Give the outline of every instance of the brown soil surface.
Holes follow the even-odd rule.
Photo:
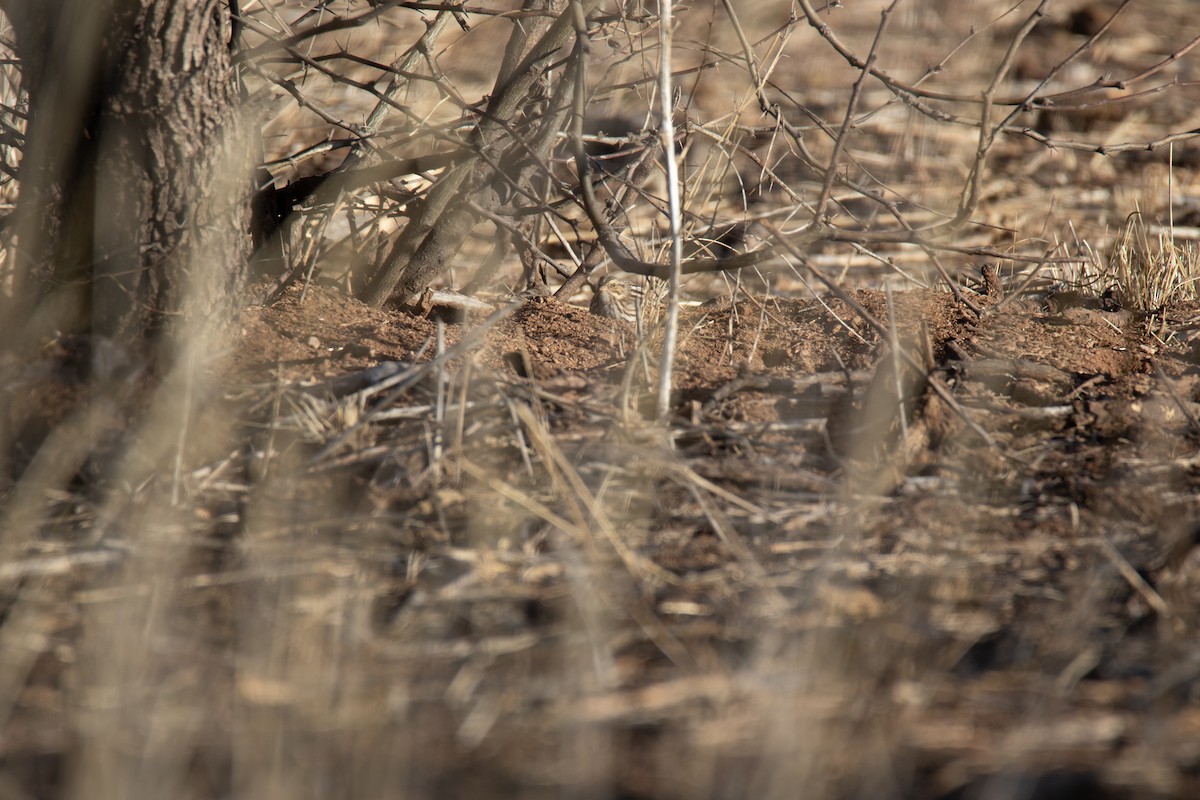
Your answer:
[[[845,302],[754,297],[720,298],[682,312],[673,423],[665,431],[643,420],[659,340],[651,336],[644,363],[631,327],[552,300],[530,300],[481,340],[386,404],[413,413],[360,426],[355,440],[330,449],[347,417],[324,405],[326,430],[299,434],[305,468],[267,483],[288,496],[287,518],[350,496],[337,528],[307,534],[311,541],[354,548],[373,604],[361,670],[377,692],[404,678],[408,719],[426,726],[418,787],[480,797],[612,789],[624,797],[724,796],[720,787],[822,780],[822,796],[1003,797],[1194,796],[1200,793],[1200,683],[1195,636],[1200,613],[1196,535],[1200,362],[1187,332],[1199,310],[1179,308],[1155,322],[1100,302],[971,296],[982,314],[960,306],[948,292],[912,291],[893,296],[865,289],[848,296],[876,321],[894,320],[909,363],[899,365],[906,400],[897,402],[896,360],[878,331]],[[329,289],[313,289],[302,306],[294,292],[276,307],[249,309],[235,370],[240,379],[295,387],[394,360],[430,359],[436,326],[427,315],[371,310]],[[444,327],[444,346],[451,349],[479,319]],[[438,380],[447,409],[441,423],[418,408],[436,402]],[[574,750],[597,738],[602,764]],[[592,647],[609,659],[603,667],[589,661]],[[371,421],[372,400],[353,419]]]
[[[647,798],[807,795],[826,797],[1188,797],[1200,795],[1200,485],[1200,350],[1193,339],[1200,308],[1175,307],[1153,319],[1088,296],[982,293],[964,285],[965,304],[946,291],[853,291],[838,298],[721,297],[682,309],[671,424],[649,422],[661,331],[639,340],[634,327],[549,298],[439,324],[439,308],[373,310],[329,287],[293,288],[276,305],[245,310],[238,345],[226,358],[207,431],[233,429],[199,470],[129,488],[127,501],[51,492],[54,517],[38,548],[0,566],[13,605],[40,639],[21,650],[34,658],[0,746],[0,759],[14,785],[63,788],[75,773],[63,754],[94,751],[83,701],[130,709],[120,735],[138,742],[141,706],[180,737],[174,755],[196,761],[185,777],[198,797],[242,779],[250,789],[365,780],[423,797],[604,796]],[[70,376],[31,371],[15,414],[41,406],[47,426],[69,431],[52,401]],[[111,676],[112,653],[144,641],[145,625],[160,632],[159,651],[138,650],[137,674]],[[241,778],[231,765],[265,760],[264,773]],[[160,618],[145,598],[160,591],[172,599]],[[69,345],[45,354],[69,372]],[[282,737],[287,762],[272,761],[272,737]],[[228,738],[236,730],[263,732],[240,743]],[[175,485],[192,505],[172,506]]]

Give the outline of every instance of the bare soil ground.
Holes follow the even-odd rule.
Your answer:
[[[668,432],[655,429],[638,412],[646,384],[630,327],[551,300],[530,301],[445,374],[433,371],[389,406],[397,410],[443,401],[440,423],[421,412],[360,428],[354,448],[294,444],[291,456],[305,467],[284,483],[300,504],[310,482],[345,481],[364,505],[326,534],[337,542],[366,535],[394,575],[370,579],[374,658],[426,662],[405,692],[419,718],[434,720],[428,779],[468,795],[596,790],[634,797],[753,796],[745,787],[811,786],[812,796],[1078,797],[1191,796],[1200,791],[1196,476],[1200,367],[1191,333],[1200,309],[1176,308],[1154,321],[1088,296],[1015,296],[968,292],[980,315],[935,290],[896,293],[890,314],[884,293],[864,289],[850,295],[874,320],[891,320],[924,365],[899,367],[906,400],[897,402],[895,362],[885,339],[842,301],[720,297],[684,313],[676,417]],[[249,313],[239,369],[293,385],[412,355],[434,331],[427,316],[370,311],[328,289]],[[572,750],[595,737],[605,756],[601,766]],[[456,776],[469,766],[489,787],[465,789]]]
[[[1090,297],[987,293],[980,283],[963,291],[979,314],[942,291],[883,292],[862,289],[839,301],[727,295],[684,311],[675,416],[666,430],[643,420],[648,378],[632,327],[547,298],[529,301],[480,338],[467,335],[481,320],[443,325],[444,358],[434,360],[437,323],[422,309],[373,311],[331,288],[295,289],[277,305],[248,309],[220,411],[248,429],[252,448],[197,478],[203,502],[195,520],[160,521],[172,532],[209,531],[182,546],[189,565],[170,585],[183,597],[187,632],[168,635],[158,664],[183,698],[205,686],[214,704],[186,783],[195,797],[245,755],[219,734],[242,723],[276,743],[241,742],[262,760],[242,783],[306,795],[316,779],[352,794],[389,786],[408,796],[827,797],[1189,797],[1200,793],[1200,549],[1197,544],[1200,359],[1191,336],[1200,308],[1176,308],[1153,320]],[[70,751],[71,730],[52,723],[84,621],[133,590],[119,569],[110,595],[95,587],[52,611],[59,622],[4,740],[10,780],[39,783],[32,754]],[[382,393],[344,378],[395,360],[406,379]],[[917,364],[899,364],[866,315],[896,329]],[[168,710],[176,704],[158,685],[150,694]]]

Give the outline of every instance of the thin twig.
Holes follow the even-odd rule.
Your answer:
[[[820,226],[824,224],[824,213],[829,201],[834,180],[841,154],[845,146],[857,109],[863,86],[873,67],[891,14],[901,0],[894,0],[891,4],[881,12],[881,19],[872,42],[866,61],[852,87],[842,125],[834,140],[822,187],[813,215],[813,226]]]
[[[1097,548],[1110,562],[1127,582],[1161,618],[1170,618],[1172,614],[1169,606],[1159,593],[1151,586],[1145,580],[1129,562],[1125,557],[1121,555],[1111,543],[1103,538],[1096,542]]]

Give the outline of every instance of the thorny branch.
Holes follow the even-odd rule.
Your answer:
[[[658,18],[646,12],[610,14],[590,0],[581,26],[563,4],[526,2],[518,10],[473,3],[379,1],[338,14],[327,4],[288,19],[276,4],[232,4],[234,57],[259,88],[277,86],[299,110],[340,134],[264,161],[264,170],[304,169],[305,175],[284,186],[264,185],[257,205],[273,213],[324,219],[304,226],[309,242],[275,285],[312,273],[332,245],[323,244],[329,221],[343,209],[401,204],[392,214],[376,213],[363,229],[351,224],[356,238],[376,235],[384,218],[398,220],[399,233],[383,268],[377,268],[364,296],[379,304],[401,283],[403,293],[435,278],[455,246],[447,243],[422,252],[423,242],[455,208],[468,228],[484,220],[536,253],[543,248],[517,221],[544,213],[585,236],[563,208],[576,204],[598,240],[594,254],[582,257],[559,293],[572,292],[605,258],[629,273],[667,277],[657,241],[632,248],[616,228],[643,211],[662,220],[662,202],[635,188],[661,162],[662,152],[646,153],[637,179],[632,168],[606,180],[628,182],[603,204],[597,197],[585,143],[591,107],[611,100],[626,108],[657,76],[588,71],[589,49],[630,62],[654,54]],[[780,242],[757,221],[773,219],[772,229],[801,251],[821,242],[864,247],[915,245],[925,249],[945,279],[937,251],[1022,259],[1026,256],[957,240],[956,234],[970,224],[985,193],[988,164],[998,136],[1022,137],[1053,148],[1109,154],[1156,149],[1199,136],[1200,130],[1167,131],[1142,141],[1088,142],[1017,123],[1020,115],[1035,111],[1087,110],[1186,89],[1194,82],[1171,76],[1153,86],[1144,85],[1195,51],[1199,35],[1119,77],[1101,76],[1080,87],[1061,86],[1061,75],[1113,32],[1132,1],[1127,0],[1101,20],[1070,53],[1044,70],[1031,90],[1005,97],[1009,71],[1050,5],[1044,0],[1005,39],[1008,44],[980,93],[934,87],[933,78],[948,75],[956,55],[1019,8],[1015,6],[969,31],[913,80],[903,80],[886,67],[887,11],[865,56],[846,43],[811,0],[798,0],[798,15],[776,24],[757,41],[748,36],[747,9],[723,0],[719,7],[737,44],[729,53],[706,41],[686,43],[704,55],[699,63],[668,65],[672,82],[692,76],[691,92],[702,91],[701,76],[736,71],[747,78],[748,94],[719,119],[685,95],[675,145],[683,151],[702,139],[717,147],[725,170],[752,192],[737,164],[749,166],[759,185],[778,189],[783,203],[761,212],[745,198],[733,221],[717,207],[691,208],[696,198],[685,195],[684,236],[691,240],[682,273],[724,272],[758,266],[781,257]],[[953,212],[942,212],[900,182],[893,183],[852,145],[853,134],[897,102],[936,126],[961,125],[979,129]],[[781,83],[784,43],[805,22],[833,55],[857,71],[833,125]],[[438,64],[446,52],[469,46],[482,29],[511,24],[512,35],[491,96],[476,97]],[[543,114],[568,113],[541,98],[557,95],[564,81],[572,83],[570,146],[578,187],[573,189],[549,134],[532,147],[518,110],[543,102]],[[350,42],[349,34],[420,18],[425,28],[391,60]],[[756,249],[716,251],[704,242],[707,229],[736,224],[765,242]],[[308,88],[315,78],[372,104],[361,119]],[[23,111],[5,106],[2,146],[18,155],[23,148]],[[481,169],[493,176],[485,190],[497,192],[497,203],[458,198]],[[305,164],[341,149],[350,151],[335,167],[314,173]],[[457,120],[412,102],[421,95],[462,114]],[[742,113],[756,102],[768,125],[752,126]],[[426,179],[414,192],[393,181],[418,174]],[[457,41],[443,34],[452,19],[464,30]],[[764,135],[779,143],[764,150],[750,144]],[[8,156],[0,169],[12,176],[15,160]],[[882,103],[872,94],[873,83],[889,95]],[[376,198],[366,203],[346,198],[369,192]],[[805,169],[818,188],[794,178]],[[521,171],[507,169],[511,157],[523,161]],[[1125,92],[1117,98],[1097,94],[1112,88]],[[651,132],[641,130],[624,137],[633,142]],[[386,130],[388,116],[399,116],[399,123]],[[877,212],[891,225],[875,222]]]

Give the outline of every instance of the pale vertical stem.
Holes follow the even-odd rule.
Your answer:
[[[670,407],[674,354],[678,323],[678,302],[682,255],[681,224],[681,203],[673,117],[672,48],[672,0],[660,0],[660,65],[659,92],[661,111],[660,133],[663,142],[667,179],[670,249],[669,297],[660,368],[657,415],[660,422],[666,422]]]

